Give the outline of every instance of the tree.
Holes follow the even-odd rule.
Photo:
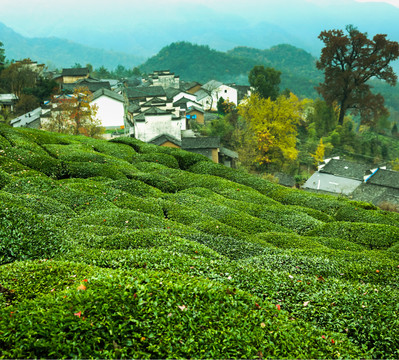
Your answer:
[[[247,101],[239,106],[239,113],[247,122],[257,145],[257,155],[254,161],[259,164],[275,163],[280,166],[286,161],[290,162],[297,158],[298,152],[296,148],[297,134],[297,126],[301,118],[304,105],[304,101],[299,101],[297,97],[291,93],[289,97],[281,95],[274,101],[270,98],[261,98],[257,93],[253,93]]]
[[[5,62],[5,51],[3,47],[4,46],[2,42],[0,42],[0,72],[1,72],[4,66]]]
[[[279,90],[280,78],[281,72],[276,70],[273,68],[266,68],[263,66],[256,66],[249,72],[248,80],[250,85],[259,96],[266,99],[270,97],[273,102],[277,98],[279,94]]]
[[[42,129],[49,131],[53,131],[63,133],[76,135],[97,136],[103,132],[100,121],[97,117],[96,118],[98,109],[96,105],[90,105],[91,93],[86,87],[77,87],[74,91],[73,95],[54,98],[53,103],[57,105],[52,110],[51,118],[42,124]]]
[[[14,63],[9,66],[1,72],[0,79],[0,86],[7,91],[16,95],[20,97],[24,88],[30,87],[34,87],[37,81],[39,74],[27,65],[31,62],[28,58],[18,63]]]
[[[386,35],[380,34],[375,35],[372,40],[367,38],[367,33],[362,33],[349,24],[346,28],[347,35],[341,30],[332,30],[320,32],[319,39],[324,42],[325,46],[322,50],[320,58],[315,65],[324,72],[324,81],[316,89],[324,98],[329,105],[335,102],[340,106],[338,122],[342,126],[346,112],[350,110],[356,115],[360,115],[363,123],[371,123],[381,116],[387,113],[384,103],[384,98],[379,94],[373,94],[368,81],[373,78],[384,80],[392,86],[396,84],[397,77],[389,63],[399,57],[399,46],[397,42],[387,40]]]
[[[234,103],[229,101],[230,100],[224,100],[224,98],[222,97],[220,97],[217,103],[217,110],[219,114],[224,116],[225,115],[234,111],[235,109],[235,105]]]
[[[311,155],[314,159],[314,161],[316,165],[320,163],[324,160],[325,150],[325,146],[323,142],[322,138],[320,138],[320,141],[317,147],[315,154],[311,154]]]
[[[15,110],[17,114],[24,114],[33,110],[39,107],[39,103],[38,99],[34,96],[32,95],[22,94],[20,97],[18,102],[15,107]]]
[[[310,112],[308,116],[308,123],[314,123],[314,126],[317,136],[320,137],[328,135],[330,132],[334,130],[337,124],[337,117],[338,113],[336,108],[332,105],[328,105],[326,102],[319,98],[313,101],[313,111]]]

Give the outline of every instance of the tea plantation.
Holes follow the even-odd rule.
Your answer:
[[[174,149],[146,144],[131,138],[120,138],[110,141],[48,133],[40,130],[15,129],[2,125],[0,133],[0,358],[370,358],[399,358],[399,214],[381,211],[372,205],[336,197],[322,196],[282,187],[257,177],[213,163],[203,156]]]

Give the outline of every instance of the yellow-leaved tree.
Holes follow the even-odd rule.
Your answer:
[[[298,150],[296,149],[297,135],[297,127],[302,117],[304,107],[306,100],[301,101],[291,92],[289,96],[281,95],[274,101],[269,98],[265,99],[253,94],[242,104],[238,108],[239,113],[244,119],[252,139],[247,136],[246,140],[247,142],[256,144],[256,155],[252,162],[260,164],[274,163],[281,166],[285,162],[292,162],[298,157]],[[246,144],[242,144],[244,149]]]
[[[322,162],[323,162],[325,153],[325,146],[323,142],[322,138],[320,138],[320,141],[316,149],[316,150],[315,154],[309,154],[314,158],[314,162],[316,166],[317,165]]]

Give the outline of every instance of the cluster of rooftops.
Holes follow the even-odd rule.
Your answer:
[[[233,84],[228,85],[212,80],[203,85],[195,81],[184,81],[178,76],[168,70],[155,71],[145,77],[136,77],[118,80],[98,79],[91,77],[88,68],[68,68],[52,77],[59,83],[61,94],[41,105],[41,107],[12,120],[11,125],[40,128],[42,122],[48,120],[57,108],[56,104],[64,97],[71,97],[75,89],[79,87],[86,87],[92,94],[90,102],[97,104],[98,110],[98,116],[103,126],[110,129],[124,129],[123,136],[131,136],[150,143],[159,143],[160,139],[168,139],[161,145],[179,147],[202,153],[216,161],[222,161],[232,165],[238,157],[236,152],[220,147],[220,143],[213,139],[201,137],[190,128],[193,121],[203,125],[208,118],[215,118],[217,103],[221,97],[237,105],[249,92],[249,87],[237,86]],[[219,155],[215,156],[216,151]]]

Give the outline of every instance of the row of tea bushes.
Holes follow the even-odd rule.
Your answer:
[[[244,292],[232,289],[216,282],[172,274],[138,270],[129,272],[88,268],[86,275],[79,264],[56,262],[52,264],[38,263],[35,268],[52,267],[55,278],[58,272],[66,277],[69,273],[80,277],[63,289],[57,284],[47,295],[38,296],[34,301],[20,301],[16,307],[10,306],[0,311],[0,330],[3,334],[0,340],[3,356],[12,358],[51,357],[152,358],[186,358],[190,357],[213,358],[248,358],[259,357],[278,358],[295,357],[304,358],[361,356],[362,352],[341,335],[316,329],[312,325],[299,321],[290,321],[288,313],[278,311],[274,304],[255,298]],[[29,287],[38,288],[34,282]],[[101,307],[97,304],[108,304]],[[24,263],[16,265],[23,267]]]
[[[198,162],[189,169],[193,173],[218,176],[253,188],[273,199],[285,205],[298,205],[322,211],[330,215],[334,215],[340,208],[348,206],[351,207],[355,206],[375,210],[375,206],[371,204],[362,202],[354,202],[344,198],[338,198],[331,195],[320,195],[289,188],[285,188],[269,181],[256,176],[250,175],[242,171],[237,170],[225,167],[219,164],[204,162]]]
[[[320,228],[309,231],[306,235],[315,236],[338,237],[345,240],[362,245],[370,249],[386,249],[394,244],[399,242],[399,227],[380,224],[366,223],[342,222],[325,223]]]

